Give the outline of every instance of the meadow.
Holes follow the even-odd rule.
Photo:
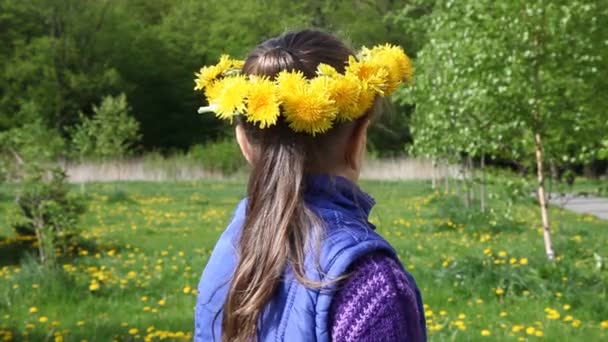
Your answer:
[[[60,253],[55,267],[40,268],[33,256],[32,241],[17,238],[7,222],[15,189],[9,186],[0,187],[0,340],[61,341],[125,341],[188,340],[192,339],[193,313],[198,279],[216,241],[230,218],[236,204],[245,192],[245,182],[237,180],[210,181],[90,183],[85,188],[88,210],[81,221],[84,241]],[[552,264],[545,259],[537,207],[532,200],[520,200],[508,207],[504,198],[496,197],[490,201],[491,212],[483,213],[465,209],[458,198],[431,190],[426,182],[376,182],[361,185],[378,200],[371,217],[378,231],[395,246],[404,265],[416,278],[423,295],[430,341],[535,341],[598,341],[608,339],[608,221],[552,208],[555,245],[558,256]]]

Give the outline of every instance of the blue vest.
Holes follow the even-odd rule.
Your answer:
[[[307,275],[309,279],[317,281],[327,281],[341,276],[355,260],[368,253],[381,251],[397,258],[394,249],[380,236],[373,229],[373,225],[366,220],[374,200],[345,179],[337,177],[316,176],[307,178],[305,198],[308,207],[320,217],[325,224],[325,234],[321,247],[319,265],[322,272],[318,272],[313,262],[307,261]],[[299,283],[293,276],[288,268],[274,296],[265,308],[259,322],[258,336],[260,341],[315,341],[324,342],[330,340],[329,313],[336,286],[329,286],[322,289],[309,289]],[[200,280],[195,311],[195,341],[221,341],[222,308],[226,298],[230,280],[236,264],[236,243],[245,218],[246,202],[244,199],[238,206],[231,222],[218,241]]]

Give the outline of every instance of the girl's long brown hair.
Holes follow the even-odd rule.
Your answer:
[[[294,133],[282,119],[272,128],[260,129],[245,122],[240,122],[257,152],[248,183],[248,200],[245,220],[237,247],[238,261],[223,309],[222,341],[257,341],[258,320],[263,309],[275,292],[286,267],[291,268],[297,280],[306,285],[314,284],[308,281],[305,274],[304,260],[319,220],[305,205],[303,198],[303,179],[309,165],[331,136],[332,132],[313,138],[305,134]],[[348,57],[354,53],[334,36],[314,30],[305,30],[290,33],[268,40],[260,45],[250,53],[243,68],[244,74],[263,75],[273,78],[282,70],[301,70],[308,79],[314,77],[318,64],[324,63],[343,73]]]

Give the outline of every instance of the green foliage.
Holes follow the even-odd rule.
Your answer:
[[[5,131],[0,131],[0,180],[13,180],[22,178],[25,171],[24,168],[27,164],[35,161],[42,162],[47,162],[54,161],[61,153],[64,147],[64,141],[60,136],[56,130],[50,129],[43,125],[40,120],[34,120],[33,122],[24,124]]]
[[[392,17],[392,13],[400,13],[404,4],[391,1],[307,1],[294,3],[281,0],[251,0],[220,2],[214,0],[150,1],[38,0],[28,1],[7,0],[0,2],[0,26],[4,28],[0,43],[0,68],[4,73],[0,81],[0,130],[16,127],[36,118],[65,137],[80,120],[79,113],[91,114],[92,104],[100,103],[103,95],[125,93],[141,126],[142,144],[145,149],[186,150],[193,145],[214,141],[225,136],[229,128],[211,116],[195,115],[202,100],[193,89],[193,73],[203,65],[213,63],[225,52],[241,59],[259,42],[288,30],[313,27],[333,32],[355,47],[385,42],[401,44],[413,55],[420,43],[415,41],[415,35],[403,34],[400,22]],[[401,150],[408,136],[403,127],[387,123],[372,140],[378,149]],[[39,110],[34,117],[19,114],[31,101]],[[406,118],[410,111],[409,107],[399,105],[395,113]],[[392,122],[408,122],[401,118]]]
[[[70,192],[66,180],[66,174],[60,169],[55,168],[48,171],[36,166],[30,166],[27,178],[21,183],[20,190],[17,195],[16,210],[11,222],[16,234],[27,236],[36,236],[40,261],[43,263],[52,262],[55,256],[55,247],[64,249],[79,236],[80,232],[78,224],[79,218],[85,211],[85,205],[82,199]]]
[[[232,174],[244,168],[246,164],[244,157],[242,155],[237,143],[232,139],[225,139],[203,145],[196,145],[192,147],[188,153],[188,157],[201,163],[203,167],[209,170],[222,172],[222,173],[227,175]]]
[[[550,2],[538,1],[515,1],[496,3],[492,1],[437,1],[431,12],[419,20],[421,24],[428,23],[427,42],[416,61],[417,78],[413,92],[402,92],[402,100],[416,102],[416,112],[411,125],[415,141],[414,150],[421,154],[450,159],[458,151],[474,156],[484,155],[518,161],[526,166],[534,165],[534,134],[539,133],[548,159],[561,164],[583,163],[597,157],[598,145],[597,137],[608,129],[605,108],[593,106],[591,100],[596,90],[594,86],[604,78],[600,70],[607,68],[602,56],[606,54],[605,44],[600,44],[598,35],[607,19],[608,10],[606,6],[591,0]]]
[[[78,154],[82,158],[86,157],[99,159],[120,158],[125,156],[132,152],[135,144],[139,139],[139,123],[131,116],[129,107],[125,95],[123,94],[117,97],[107,96],[103,98],[100,106],[93,106],[93,116],[89,118],[84,116],[81,112],[80,124],[73,129],[72,137],[72,141]]]

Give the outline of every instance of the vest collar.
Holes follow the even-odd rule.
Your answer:
[[[310,174],[305,177],[305,193],[304,197],[306,202],[314,206],[335,209],[348,212],[356,217],[361,218],[367,221],[371,210],[375,203],[374,198],[361,190],[358,186],[345,177],[322,174]]]

